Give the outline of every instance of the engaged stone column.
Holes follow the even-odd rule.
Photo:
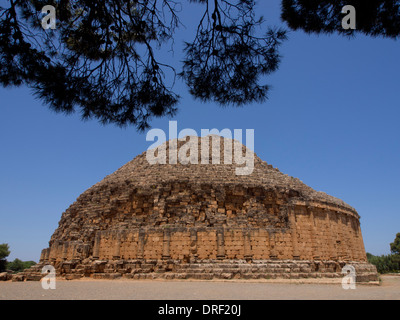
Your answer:
[[[308,206],[310,221],[311,229],[310,227],[311,237],[311,242],[312,256],[313,260],[319,260],[321,259],[319,250],[318,249],[316,246],[316,242],[315,237],[316,239],[315,231],[315,227],[314,214],[313,210],[309,207]]]
[[[191,229],[190,232],[190,252],[192,256],[193,256],[196,260],[198,256],[197,251],[197,230],[193,229]]]
[[[77,248],[78,246],[76,242],[73,242],[72,245],[72,260],[79,260],[79,254],[77,250],[79,248]]]
[[[270,259],[272,260],[276,260],[277,258],[276,250],[275,245],[275,233],[273,232],[268,232],[269,243],[270,249]]]
[[[297,229],[296,216],[295,212],[294,207],[289,207],[288,210],[290,224],[292,243],[293,255],[293,259],[295,260],[299,260],[300,258],[299,252],[298,249],[298,244]]]
[[[121,241],[121,236],[120,232],[117,232],[116,236],[114,240],[113,255],[113,259],[117,260],[120,259],[120,255]]]
[[[367,258],[365,251],[365,248],[362,236],[360,224],[359,220],[357,220],[357,230],[359,237],[358,235],[359,245],[359,249],[358,247],[359,252],[363,255],[361,257],[363,261],[368,261]]]
[[[50,248],[49,248],[45,249],[45,251],[44,259],[47,263],[49,261],[50,253]]]
[[[40,261],[39,261],[40,263],[45,261],[46,255],[46,249],[42,249],[40,257]]]
[[[63,248],[62,258],[64,261],[68,259],[68,253],[69,243],[67,240],[65,243],[64,241]]]
[[[253,258],[253,256],[251,248],[250,235],[250,231],[246,230],[243,231],[244,245],[244,259],[247,260],[252,260]]]
[[[169,259],[171,258],[170,253],[170,231],[168,230],[164,230],[163,239],[163,247],[162,258],[165,259]]]
[[[330,259],[335,261],[338,260],[338,253],[336,247],[336,239],[334,227],[334,223],[331,218],[330,216],[330,212],[324,209],[324,211],[327,217],[328,227],[330,235],[331,249],[331,254]]]
[[[217,232],[217,259],[224,259],[225,257],[224,240],[224,233],[223,229],[218,229]]]
[[[139,259],[143,259],[144,257],[144,252],[145,236],[145,232],[143,231],[139,231],[138,238],[138,245],[137,258]]]
[[[352,248],[354,248],[353,239],[349,229],[351,228],[351,223],[349,218],[347,214],[345,214],[344,217],[344,236],[346,237],[344,245],[346,246],[346,248],[347,256],[343,259],[346,261],[351,261],[352,259]],[[350,227],[349,225],[350,223]]]
[[[55,241],[50,248],[49,261],[51,262],[55,262],[56,260],[57,253],[58,243],[59,242]]]
[[[99,259],[100,257],[99,255],[100,251],[100,247],[101,235],[99,230],[96,234],[94,242],[93,251],[93,259]]]
[[[58,240],[57,242],[56,240],[56,248],[55,252],[56,250],[54,257],[54,261],[62,259],[63,249],[63,245],[62,241]]]

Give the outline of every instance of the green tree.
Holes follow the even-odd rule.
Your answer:
[[[0,83],[4,86],[17,86],[26,85],[33,89],[34,94],[55,111],[64,113],[81,112],[83,119],[94,118],[105,124],[114,123],[121,126],[134,124],[140,131],[148,127],[151,118],[176,114],[179,96],[171,89],[177,77],[183,79],[194,97],[203,101],[215,101],[222,105],[241,105],[247,103],[265,101],[269,86],[260,83],[261,76],[270,74],[278,68],[280,59],[278,48],[286,36],[282,29],[265,27],[263,17],[256,18],[255,0],[189,0],[185,5],[197,6],[202,14],[193,38],[188,40],[185,45],[182,70],[177,70],[174,63],[167,62],[173,57],[157,56],[159,48],[169,48],[174,42],[175,31],[183,26],[179,17],[183,4],[179,1],[159,0],[106,0],[102,1],[86,0],[11,0],[8,8],[0,8]],[[41,23],[44,16],[41,11],[46,4],[56,8],[56,28],[44,30]],[[258,30],[263,30],[263,34],[259,34]]]
[[[0,244],[0,272],[4,271],[6,268],[7,260],[5,259],[9,256],[10,252],[9,249],[9,245],[5,243],[4,244]]]
[[[367,256],[370,263],[375,265],[379,273],[384,274],[384,273],[399,272],[400,270],[400,260],[397,255],[386,255],[376,256],[369,254]]]
[[[14,261],[10,262],[8,262],[7,267],[8,269],[13,271],[16,272],[20,272],[36,264],[36,262],[32,261],[21,261],[21,260],[16,258]]]
[[[8,269],[16,272],[21,271],[24,269],[24,264],[21,260],[16,258],[14,261],[10,262],[8,262],[7,267]]]
[[[398,233],[397,232],[396,237],[393,243],[390,243],[390,248],[392,253],[398,255],[400,255],[400,233]]]
[[[397,233],[394,242],[390,244],[391,254],[387,255],[375,256],[367,252],[367,257],[368,261],[376,266],[379,273],[400,272],[400,233]]]

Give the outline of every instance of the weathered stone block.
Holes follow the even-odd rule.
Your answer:
[[[367,263],[361,232],[358,212],[342,201],[312,189],[299,180],[283,174],[254,155],[254,169],[250,175],[237,176],[235,164],[159,164],[149,165],[145,152],[86,191],[64,212],[58,228],[51,237],[49,248],[42,250],[40,265],[51,264],[55,266],[58,274],[69,277],[88,276],[112,279],[120,276],[136,279],[151,279],[155,277],[211,279],[215,276],[221,277],[257,279],[261,277],[285,278],[290,277],[340,277],[342,268],[346,263],[356,265],[358,280],[376,279],[376,271]],[[211,158],[214,152],[224,158],[225,143],[232,144],[232,140],[222,138],[219,149],[215,149],[209,137],[193,138],[200,150],[201,143],[208,139]],[[40,270],[32,270],[29,274],[39,277]],[[183,140],[176,143],[178,149],[186,144]],[[168,158],[170,142],[165,143]],[[240,146],[245,154],[248,150],[244,146]]]

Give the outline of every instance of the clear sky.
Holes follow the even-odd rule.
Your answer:
[[[192,99],[183,84],[178,81],[174,90],[182,96],[178,115],[172,119],[164,118],[152,122],[152,127],[167,130],[169,119],[178,121],[178,129],[191,128],[200,133],[200,129],[255,129],[255,151],[259,157],[288,174],[298,178],[311,187],[342,199],[356,209],[361,217],[361,227],[367,252],[378,255],[390,253],[389,244],[400,230],[399,200],[400,184],[400,104],[398,94],[400,90],[400,42],[359,36],[351,40],[336,36],[307,35],[301,32],[289,32],[289,38],[281,47],[282,61],[279,70],[264,81],[272,86],[268,101],[239,108],[221,108],[213,103],[204,104]],[[67,116],[56,114],[34,99],[26,87],[14,89],[0,88],[0,243],[8,243],[12,252],[8,259],[38,260],[42,249],[46,247],[64,211],[72,204],[81,193],[147,149],[153,142],[146,142],[146,133],[139,133],[133,128],[121,129],[112,125],[102,126],[95,121],[82,122],[78,114]],[[198,13],[197,8],[183,8],[183,21],[187,28],[177,35],[174,57],[164,54],[161,58],[167,62],[171,59],[180,60],[182,39],[190,39]],[[267,18],[267,24],[283,25],[279,18],[280,0],[259,3],[257,12]]]

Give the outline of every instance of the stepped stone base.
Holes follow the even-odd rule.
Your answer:
[[[354,267],[356,272],[356,283],[373,283],[379,281],[375,266],[364,262],[285,260],[281,261],[273,260],[257,260],[249,262],[242,260],[206,260],[186,263],[176,260],[149,260],[135,259],[133,260],[115,260],[111,261],[99,260],[75,261],[64,261],[56,265],[56,275],[61,278],[71,280],[84,278],[101,279],[140,279],[191,280],[228,280],[235,279],[260,280],[298,279],[302,280],[313,279],[328,280],[337,279],[338,281],[345,276],[341,271],[346,264]],[[26,270],[23,274],[25,280],[40,280],[42,276],[41,271],[44,264],[38,264]]]

